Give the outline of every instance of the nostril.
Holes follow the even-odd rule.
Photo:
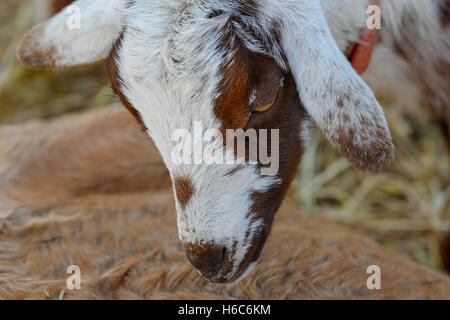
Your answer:
[[[224,263],[227,250],[225,247],[205,246],[198,246],[186,245],[186,256],[193,266],[201,272],[206,276],[214,275],[214,272],[218,270],[222,267]]]

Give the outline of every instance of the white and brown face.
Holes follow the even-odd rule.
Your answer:
[[[20,60],[33,67],[65,67],[109,57],[109,70],[113,86],[124,104],[153,139],[161,154],[172,177],[177,205],[179,236],[185,247],[188,258],[203,277],[214,282],[233,282],[243,277],[258,260],[271,229],[273,219],[294,176],[304,148],[301,134],[313,119],[330,140],[354,166],[370,172],[380,171],[393,159],[393,147],[383,113],[371,91],[352,69],[332,40],[318,1],[296,1],[281,5],[276,1],[159,1],[80,1],[74,2],[81,7],[82,22],[80,30],[68,30],[66,23],[67,16],[62,12],[46,23],[36,27],[26,35],[19,50]],[[229,129],[253,129],[257,133],[268,130],[265,152],[270,154],[272,149],[271,128],[279,131],[277,157],[279,170],[273,175],[263,175],[260,158],[255,163],[217,164],[180,164],[173,159],[173,152],[178,143],[173,134],[180,129],[191,131],[198,121],[204,130],[215,129],[223,134]],[[221,153],[238,159],[241,155],[236,149],[225,146],[226,139],[217,139],[216,148]],[[242,156],[248,158],[248,144]]]

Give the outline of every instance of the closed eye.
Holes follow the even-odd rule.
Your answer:
[[[258,114],[259,113],[263,113],[270,110],[276,103],[278,99],[279,94],[279,90],[277,93],[271,101],[265,104],[260,104],[259,106],[256,102],[252,108],[252,113]]]
[[[277,97],[275,96],[272,101],[267,104],[257,107],[253,108],[253,112],[264,112],[270,109],[274,106]]]

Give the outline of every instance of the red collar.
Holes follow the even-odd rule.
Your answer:
[[[366,27],[362,30],[359,42],[350,44],[350,45],[346,53],[347,58],[351,63],[353,67],[359,75],[363,74],[367,69],[370,63],[377,41],[379,33],[379,29],[370,29]],[[369,0],[368,3],[370,5],[380,5],[381,0]]]

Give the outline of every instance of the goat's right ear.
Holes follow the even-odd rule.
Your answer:
[[[120,35],[124,24],[124,10],[128,0],[76,0],[72,5],[58,13],[48,21],[38,25],[28,32],[21,41],[17,54],[20,61],[29,67],[38,69],[53,68],[61,68],[90,63],[106,58],[113,45]]]
[[[319,0],[302,0],[300,1],[286,1],[285,6],[281,5],[279,16],[282,17],[281,44],[297,84],[297,88],[303,105],[327,138],[353,166],[366,172],[373,173],[380,172],[393,162],[395,152],[389,128],[382,109],[371,90],[355,71],[339,49],[331,34]]]

